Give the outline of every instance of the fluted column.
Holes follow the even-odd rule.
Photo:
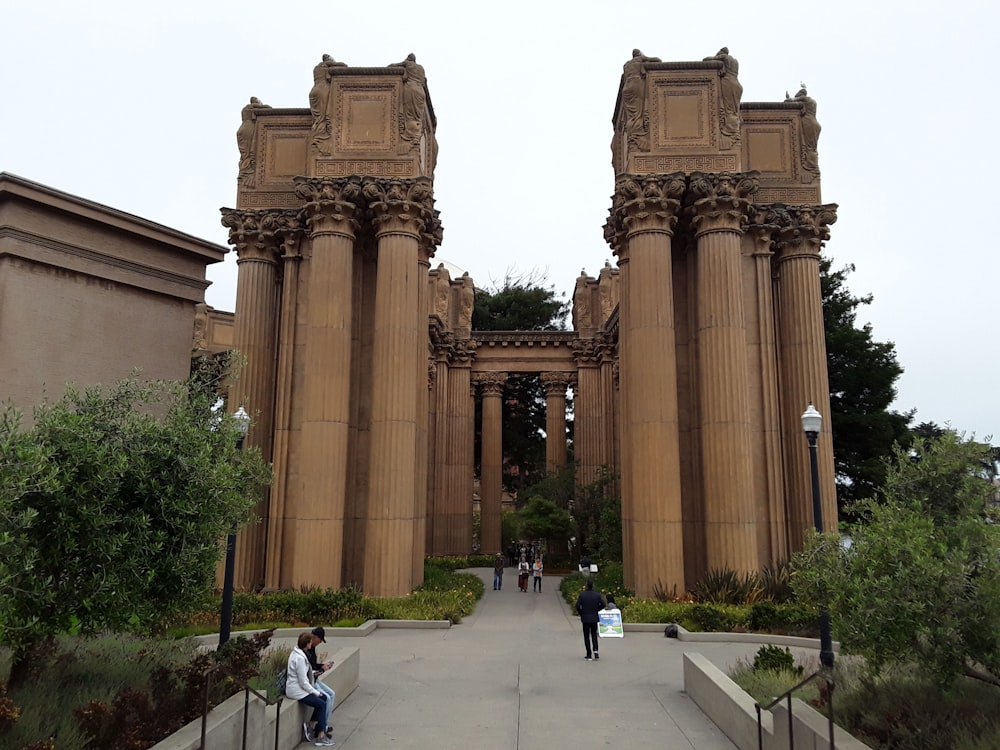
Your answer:
[[[277,349],[278,354],[275,387],[275,407],[272,480],[266,527],[267,540],[264,573],[264,590],[276,590],[282,587],[281,572],[282,541],[284,533],[285,505],[288,491],[290,434],[292,427],[292,394],[295,386],[293,369],[297,323],[299,272],[302,257],[301,250],[304,228],[299,212],[288,212],[283,214],[287,220],[277,233],[281,239],[282,255],[282,278]]]
[[[772,290],[773,266],[771,245],[778,226],[768,222],[767,212],[758,210],[749,230],[752,236],[757,308],[759,351],[759,367],[761,375],[761,422],[764,486],[758,516],[768,521],[769,563],[789,559],[785,502],[785,486],[781,448],[781,424],[777,366],[778,362],[775,321],[775,310]]]
[[[482,397],[482,445],[480,491],[480,516],[481,554],[492,554],[501,550],[502,462],[503,458],[502,435],[502,398],[507,376],[505,372],[474,373],[474,381],[479,387]]]
[[[426,389],[426,363],[417,356],[421,329],[426,331],[426,318],[418,307],[418,287],[426,283],[418,274],[418,248],[428,211],[425,202],[430,199],[430,180],[365,180],[364,193],[373,216],[378,250],[374,320],[373,325],[371,447],[364,569],[365,592],[379,596],[402,596],[412,591],[415,579],[422,580],[422,563],[419,572],[413,571],[417,528],[417,502],[414,477],[417,472],[418,401],[414,378],[419,378]],[[420,401],[420,408],[426,408],[426,395]]]
[[[417,366],[426,375],[422,379],[419,374],[415,377],[416,399],[416,448],[414,486],[414,517],[415,521],[412,568],[414,578],[410,586],[415,587],[423,582],[423,562],[427,552],[429,455],[430,396],[433,392],[433,380],[436,375],[436,366],[430,359],[428,276],[436,242],[425,237],[418,243],[417,272],[417,325],[416,348]],[[440,230],[435,241],[440,242]]]
[[[547,372],[541,374],[541,380],[546,393],[546,466],[549,473],[557,472],[566,466],[567,456],[566,423],[566,390],[573,380],[571,373]]]
[[[574,461],[576,469],[576,484],[581,487],[591,484],[598,478],[602,464],[611,463],[602,457],[606,445],[606,435],[603,421],[610,415],[603,403],[604,394],[602,389],[600,363],[600,348],[594,338],[577,340],[574,345],[574,356],[577,367],[577,382],[574,394]]]
[[[237,250],[238,260],[237,299],[234,320],[234,348],[245,358],[230,393],[230,405],[233,410],[242,405],[253,419],[244,445],[259,448],[265,460],[271,460],[274,399],[276,328],[278,296],[277,267],[280,240],[274,232],[282,212],[226,210],[222,212],[222,224],[229,228],[229,241]],[[238,588],[255,589],[262,585],[266,537],[266,525],[250,524],[240,529],[237,541],[233,584]],[[268,498],[266,494],[253,512],[258,517],[268,518]]]
[[[448,411],[449,401],[448,333],[432,327],[434,377],[431,390],[429,428],[429,452],[431,457],[428,487],[427,536],[427,555],[449,554],[444,551],[446,546],[445,541],[449,448],[448,439],[450,416]]]
[[[640,596],[651,596],[658,582],[685,592],[683,521],[680,478],[677,377],[671,243],[685,182],[682,174],[641,177],[623,176],[618,179],[605,235],[619,258],[621,285],[619,350],[620,356],[622,494],[622,507],[625,584]]]
[[[819,206],[775,207],[774,219],[778,226],[779,345],[781,350],[782,418],[786,468],[787,510],[790,553],[803,548],[804,530],[813,527],[809,454],[800,419],[810,401],[824,418],[818,445],[821,496],[825,529],[836,529],[838,521],[834,472],[829,391],[820,277],[820,252],[822,244],[829,236],[828,226],[836,220],[836,204]]]
[[[471,364],[474,352],[467,341],[458,340],[450,355],[448,374],[448,444],[445,514],[444,553],[452,555],[466,555],[471,553],[473,532],[472,502],[474,485],[475,399],[471,376]]]
[[[698,365],[699,423],[707,567],[711,569],[730,569],[747,572],[758,569],[758,557],[751,457],[751,426],[748,395],[747,343],[741,258],[741,239],[751,197],[757,188],[756,174],[691,174],[690,191],[695,203],[689,208],[696,241],[696,330]]]
[[[281,554],[288,579],[298,583],[338,588],[342,585],[342,572],[351,406],[350,400],[351,386],[354,245],[358,223],[356,217],[361,185],[357,178],[337,179],[297,179],[297,192],[305,201],[304,209],[310,231],[310,242],[304,334],[304,368],[300,463],[300,492],[287,494],[284,536]]]

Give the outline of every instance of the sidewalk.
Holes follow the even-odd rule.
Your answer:
[[[682,656],[685,651],[702,653],[724,671],[740,657],[753,657],[758,644],[682,643],[658,633],[627,633],[623,639],[601,639],[601,659],[585,662],[580,623],[560,597],[557,576],[544,577],[542,593],[519,592],[514,571],[507,569],[502,591],[492,591],[492,569],[473,569],[487,584],[483,599],[469,618],[449,629],[379,629],[365,638],[337,639],[335,629],[327,629],[329,651],[345,646],[361,648],[361,685],[343,704],[337,703],[332,719],[337,747],[349,750],[385,749],[492,750],[585,750],[612,746],[682,750],[734,750],[734,746],[683,692]],[[291,645],[291,639],[275,639],[275,644]]]

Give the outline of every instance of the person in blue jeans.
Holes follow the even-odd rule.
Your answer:
[[[306,741],[315,743],[317,747],[331,746],[336,743],[325,732],[325,718],[327,711],[327,698],[313,683],[308,658],[305,651],[313,640],[312,632],[306,631],[299,635],[296,646],[289,655],[287,666],[287,679],[285,693],[288,697],[313,709],[310,720],[302,725]]]
[[[305,651],[312,671],[314,687],[323,692],[327,700],[326,710],[323,722],[327,736],[332,736],[332,726],[330,726],[330,716],[334,707],[336,692],[319,678],[322,674],[333,666],[333,661],[319,662],[316,650],[320,642],[325,643],[325,628],[316,626],[311,632],[312,638],[310,645]]]
[[[493,589],[499,591],[502,587],[502,581],[505,564],[502,553],[498,552],[494,562],[494,570]]]

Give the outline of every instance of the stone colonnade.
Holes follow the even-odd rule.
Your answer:
[[[811,525],[810,474],[799,418],[808,401],[829,415],[829,396],[819,279],[819,249],[836,217],[836,206],[753,205],[757,173],[619,175],[605,232],[622,268],[617,351],[620,371],[623,532],[627,586],[648,593],[656,586],[683,592],[708,569],[755,570],[801,547],[803,531]],[[820,458],[825,518],[836,518],[832,449],[827,420]]]

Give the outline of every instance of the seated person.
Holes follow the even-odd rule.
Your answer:
[[[336,744],[325,732],[326,726],[320,723],[327,714],[327,699],[323,692],[314,686],[308,659],[304,650],[309,647],[313,637],[312,633],[305,631],[299,635],[296,646],[289,655],[287,666],[287,679],[285,695],[313,709],[311,719],[302,725],[306,742],[314,742],[317,747],[330,746]]]

